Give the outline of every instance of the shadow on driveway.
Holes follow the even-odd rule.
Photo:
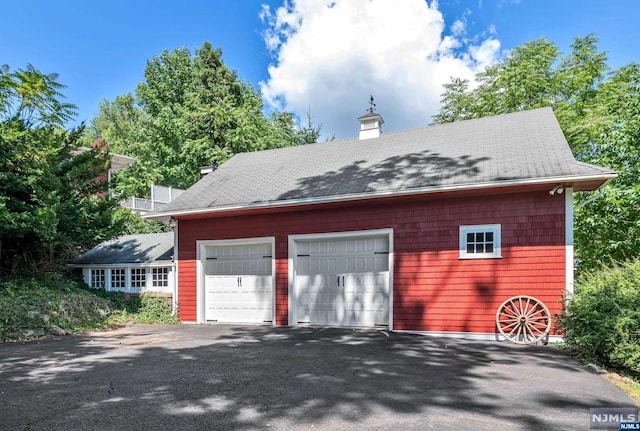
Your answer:
[[[225,325],[169,326],[138,325],[117,330],[22,343],[0,345],[0,429],[25,430],[54,429],[86,430],[95,429],[218,429],[222,430],[287,429],[341,430],[358,429],[402,430],[421,429],[528,429],[535,430],[588,429],[590,407],[633,406],[633,402],[613,385],[581,368],[577,362],[551,346],[519,346],[495,342],[473,342],[376,331],[326,328],[304,328],[240,327]]]

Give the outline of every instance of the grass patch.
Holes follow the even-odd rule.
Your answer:
[[[636,404],[640,405],[640,383],[628,377],[624,377],[616,373],[609,373],[602,376],[606,379],[628,394],[635,402]]]
[[[82,282],[70,280],[62,277],[50,276],[42,277],[0,279],[0,340],[4,341],[34,338],[49,335],[62,335],[101,328],[117,327],[129,322],[140,323],[157,323],[168,324],[179,323],[177,317],[171,315],[167,298],[159,297],[127,297],[122,293],[90,289]]]
[[[576,359],[585,367],[590,368],[594,365],[596,366],[596,371],[590,370],[595,372],[622,390],[633,399],[636,404],[640,405],[640,386],[639,375],[631,373],[629,370],[621,369],[613,369],[607,370],[604,364],[600,362],[593,363],[589,358],[585,356],[583,350],[579,347],[575,345],[562,342],[554,344],[560,349]]]

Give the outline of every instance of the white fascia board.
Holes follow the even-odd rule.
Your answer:
[[[132,162],[138,161],[137,160],[137,159],[132,157],[123,155],[121,154],[111,153],[112,158],[113,157],[117,157],[128,160]]]
[[[602,180],[607,182],[617,177],[616,173],[593,176],[568,176],[498,182],[419,188],[405,190],[330,196],[288,200],[284,201],[273,201],[250,204],[228,206],[215,208],[207,208],[171,211],[158,214],[148,213],[142,216],[143,219],[165,220],[170,217],[222,213],[230,211],[275,208],[285,208],[294,206],[341,202],[380,198],[408,196],[414,195],[461,191],[485,190],[490,189],[534,185]]]

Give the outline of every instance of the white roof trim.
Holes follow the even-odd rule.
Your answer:
[[[617,177],[617,174],[603,174],[599,175],[550,177],[544,178],[473,184],[466,184],[418,188],[399,191],[391,191],[345,195],[339,195],[278,201],[261,202],[256,204],[240,205],[212,208],[204,208],[188,210],[181,210],[161,213],[157,214],[149,213],[142,215],[142,219],[156,219],[161,220],[177,216],[206,214],[240,210],[275,208],[338,202],[401,196],[405,196],[469,190],[483,190],[492,188],[515,187],[515,186],[570,182],[582,182],[600,180],[605,180],[604,184]]]

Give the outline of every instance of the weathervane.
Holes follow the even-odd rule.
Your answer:
[[[368,109],[369,113],[372,114],[374,113],[376,106],[376,105],[374,102],[374,98],[371,94],[370,97],[369,102],[370,106]]]

